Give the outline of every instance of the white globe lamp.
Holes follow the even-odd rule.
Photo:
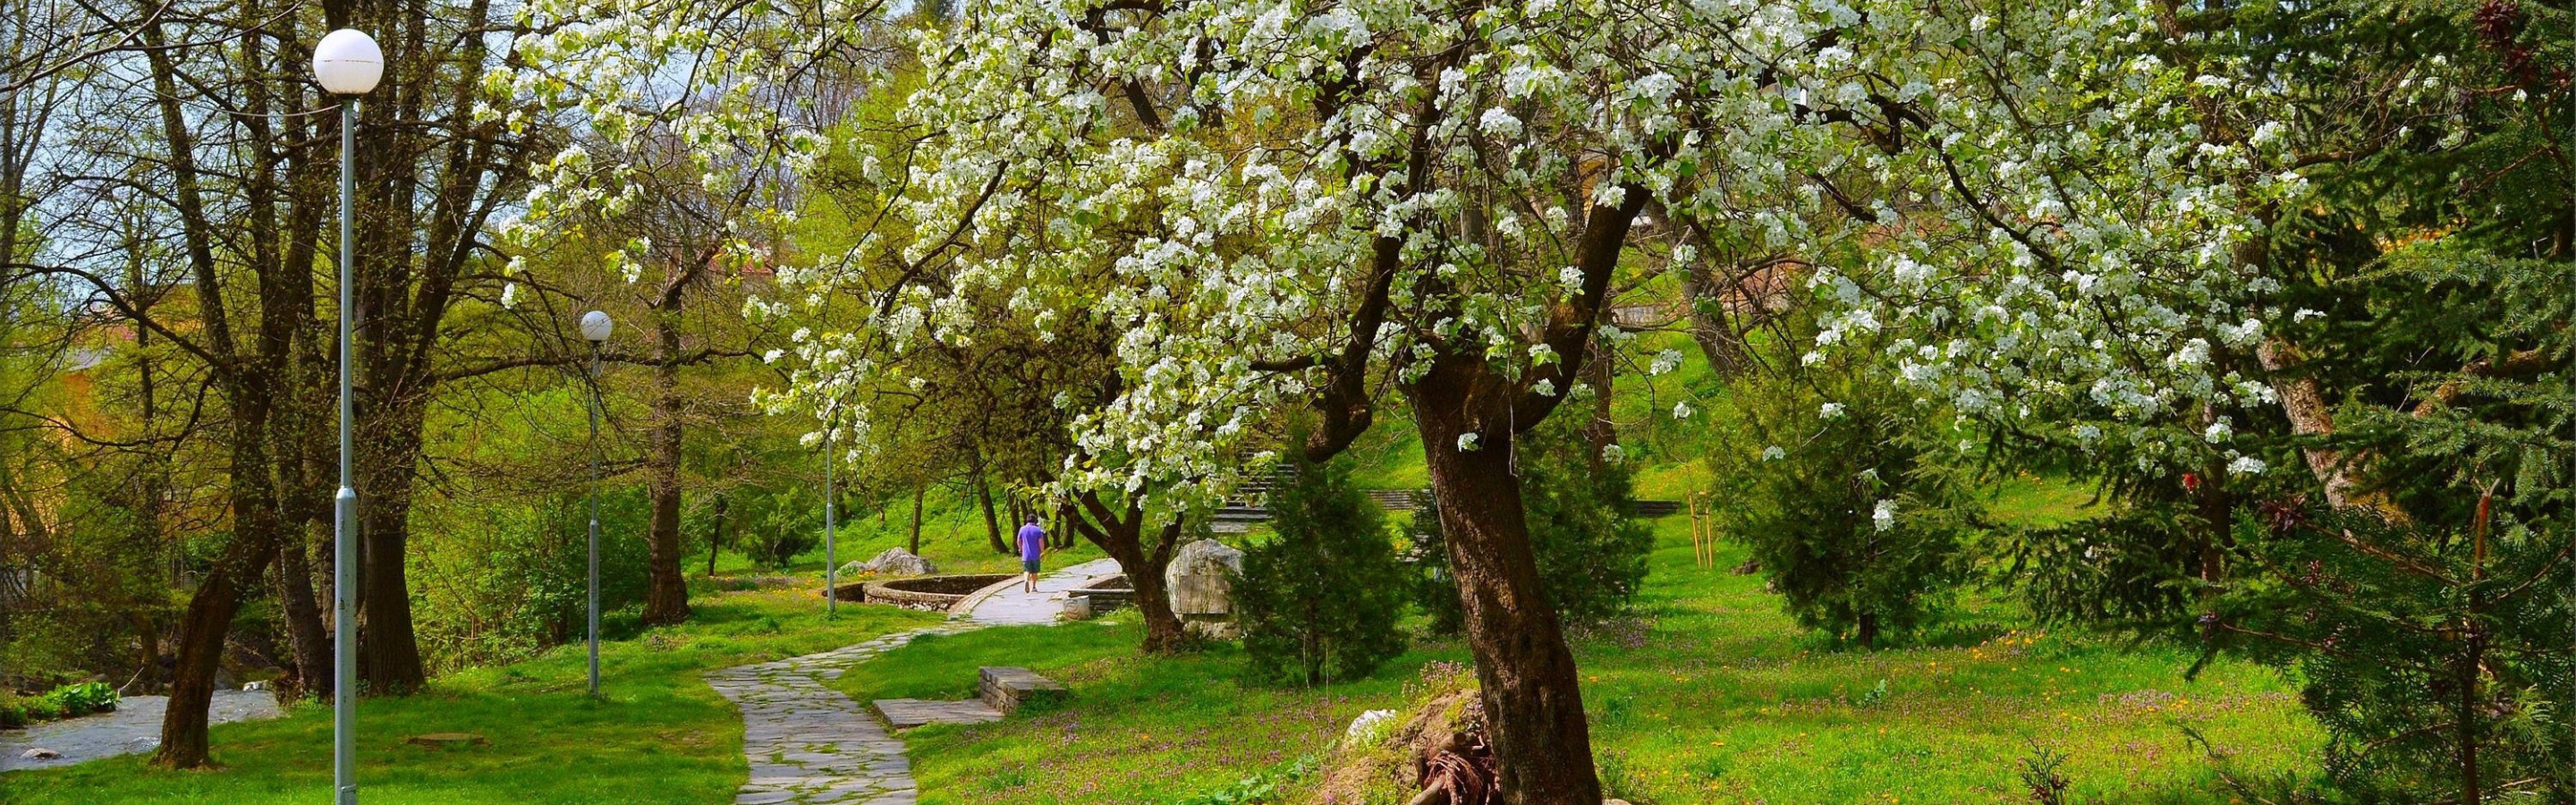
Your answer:
[[[579,328],[583,338],[595,343],[606,341],[611,336],[613,329],[613,322],[607,313],[595,310],[585,314],[580,321]]]
[[[320,84],[330,93],[347,96],[362,95],[372,91],[380,81],[384,66],[383,54],[377,43],[367,34],[351,29],[341,29],[327,34],[315,47],[313,53],[313,71]]]

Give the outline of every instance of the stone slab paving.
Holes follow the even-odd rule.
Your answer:
[[[898,731],[934,723],[982,723],[1000,720],[1004,713],[981,700],[957,700],[881,699],[873,702],[872,706],[880,719]]]
[[[62,766],[111,756],[152,751],[158,747],[161,723],[168,702],[165,696],[133,696],[122,698],[114,712],[37,725],[25,730],[0,731],[0,772]],[[209,722],[215,724],[279,717],[280,710],[274,694],[268,691],[215,690],[209,709]],[[40,760],[21,757],[33,747],[54,750],[60,757]]]
[[[856,701],[823,685],[856,665],[923,635],[953,633],[991,625],[1053,623],[1063,592],[1119,573],[1115,561],[1103,559],[1066,568],[1041,578],[1038,593],[1023,592],[1014,581],[1008,589],[982,594],[971,611],[936,627],[887,635],[832,651],[725,669],[707,674],[707,683],[739,708],[745,720],[744,751],[750,766],[749,779],[736,795],[736,805],[914,805],[919,795],[902,742]]]
[[[1078,589],[1119,574],[1119,566],[1114,559],[1104,558],[1071,566],[1041,577],[1036,594],[1023,591],[1020,581],[1014,580],[975,604],[968,618],[977,625],[1053,624],[1063,608],[1062,600],[1067,591]]]

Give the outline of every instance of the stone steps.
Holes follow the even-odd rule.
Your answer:
[[[891,728],[898,731],[935,723],[982,723],[1000,720],[1004,714],[982,700],[963,700],[951,701],[908,699],[880,699],[871,703],[876,716]]]
[[[983,703],[1002,713],[1013,712],[1023,705],[1059,702],[1069,696],[1069,692],[1062,684],[1038,675],[1026,668],[986,666],[979,668],[979,697]]]

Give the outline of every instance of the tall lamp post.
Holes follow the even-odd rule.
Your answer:
[[[826,524],[827,620],[837,616],[837,567],[836,549],[837,491],[833,483],[833,466],[836,461],[834,435],[833,408],[827,405],[824,425],[823,452],[823,468]]]
[[[599,692],[599,526],[597,487],[599,456],[597,445],[600,401],[596,382],[599,368],[601,346],[611,335],[614,326],[611,318],[602,311],[593,310],[583,315],[579,327],[581,334],[591,344],[592,358],[588,376],[591,393],[589,418],[592,449],[590,458],[587,579],[588,692],[594,698]]]
[[[383,73],[383,53],[375,41],[364,32],[344,28],[327,34],[314,48],[312,66],[316,79],[326,91],[341,98],[341,114],[338,327],[338,400],[339,482],[334,508],[334,769],[335,801],[341,805],[356,805],[357,785],[354,775],[354,723],[357,692],[354,678],[357,623],[354,602],[358,531],[354,520],[358,499],[353,480],[352,391],[354,297],[352,217],[356,112],[359,97],[375,89]]]

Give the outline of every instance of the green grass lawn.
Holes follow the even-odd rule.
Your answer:
[[[472,669],[437,677],[427,692],[409,698],[364,700],[359,707],[362,800],[371,803],[582,803],[728,803],[747,775],[738,713],[700,679],[703,671],[836,648],[886,633],[936,623],[938,616],[886,607],[844,607],[828,622],[813,590],[759,590],[695,596],[696,618],[686,625],[646,631],[635,639],[602,643],[602,701],[585,696],[584,649],[578,644],[559,647],[540,659],[498,668]],[[278,720],[215,726],[211,741],[220,770],[175,772],[146,767],[140,755],[0,777],[0,801],[16,805],[120,803],[241,803],[328,802],[331,783],[331,715],[327,707],[305,706]],[[439,750],[406,745],[404,737],[449,730],[487,735],[490,746]]]
[[[2189,651],[2029,629],[2009,606],[1968,596],[1944,626],[1911,649],[1836,651],[1790,622],[1756,577],[1696,569],[1691,562],[1685,517],[1657,521],[1660,544],[1635,622],[1580,635],[1576,645],[1598,752],[1615,793],[1649,803],[2007,803],[2028,801],[2018,773],[2042,749],[2067,757],[2060,767],[2080,801],[2225,804],[2216,775],[2183,730],[2198,729],[2243,772],[2312,774],[2320,738],[2284,681],[2265,669],[2222,661],[2186,682]],[[989,630],[915,643],[843,678],[837,685],[857,698],[966,696],[978,664],[1026,665],[1071,685],[1076,699],[1061,709],[993,724],[926,728],[909,734],[924,804],[1164,802],[1226,786],[1323,750],[1350,720],[1368,708],[1403,708],[1428,662],[1466,659],[1456,643],[1423,643],[1374,678],[1317,689],[1275,689],[1242,679],[1240,650],[1226,645],[1179,659],[1140,658],[1132,615],[1092,624]]]
[[[1659,547],[1634,620],[1575,636],[1598,753],[1613,793],[1644,803],[2025,803],[2019,770],[2040,751],[2059,753],[2077,801],[2225,804],[2215,773],[2184,730],[2198,730],[2243,773],[2313,775],[2320,738],[2286,682],[2263,668],[2221,661],[2187,682],[2188,650],[2033,629],[2011,604],[1966,594],[1936,630],[1905,649],[1839,651],[1786,618],[1759,578],[1693,566],[1684,517],[1656,520]],[[700,680],[706,670],[819,651],[934,622],[935,616],[883,607],[848,607],[827,623],[811,589],[713,592],[740,579],[701,580],[693,623],[668,629],[613,628],[603,658],[605,702],[583,697],[581,646],[563,646],[532,662],[444,674],[421,696],[362,703],[362,780],[369,803],[727,803],[745,775],[738,714]],[[1371,708],[1407,709],[1442,666],[1468,660],[1456,641],[1424,640],[1373,678],[1312,689],[1270,687],[1244,678],[1241,649],[1226,644],[1172,659],[1139,656],[1140,626],[1125,612],[1094,623],[994,629],[925,638],[857,668],[832,684],[857,698],[966,698],[979,665],[1026,665],[1073,686],[1072,703],[987,725],[930,727],[907,734],[924,803],[1169,803],[1280,772],[1324,751],[1352,718]],[[216,727],[216,771],[170,772],[146,768],[140,755],[0,778],[0,801],[11,804],[320,802],[329,789],[329,711],[302,706],[281,720]],[[1997,510],[2053,522],[2084,517],[2082,492],[2020,478],[1998,488]],[[962,570],[981,567],[979,530],[925,528],[925,552]],[[403,737],[446,730],[484,733],[492,745],[439,751],[402,744]],[[895,538],[861,529],[844,556]],[[820,556],[808,555],[787,572],[819,578]],[[1664,486],[1688,485],[1686,471],[1657,477]]]

